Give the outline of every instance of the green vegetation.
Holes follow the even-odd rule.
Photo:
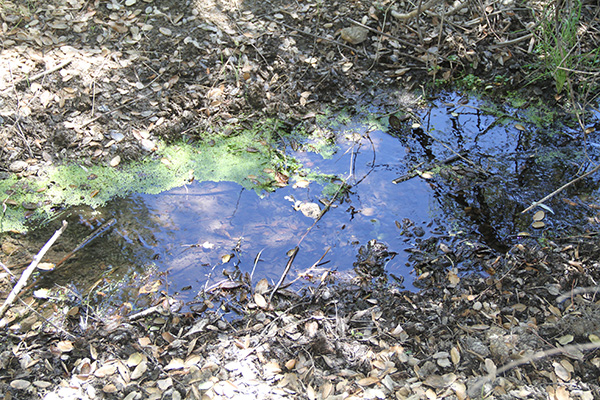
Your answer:
[[[540,61],[537,67],[539,74],[534,80],[550,77],[554,82],[558,95],[567,87],[572,100],[574,102],[576,94],[581,98],[577,100],[582,103],[586,102],[591,93],[598,89],[597,77],[600,65],[600,48],[583,48],[583,38],[589,31],[581,20],[582,0],[568,0],[561,3],[557,3],[559,8],[550,8],[539,28],[537,33],[538,43],[536,50],[539,55]]]
[[[5,195],[2,199],[4,208],[0,221],[0,231],[27,231],[30,225],[52,217],[55,209],[84,204],[94,207],[102,206],[111,199],[137,193],[155,194],[196,181],[232,181],[257,192],[270,191],[285,183],[282,176],[289,177],[301,170],[302,165],[275,147],[284,134],[279,123],[268,120],[256,125],[251,129],[227,136],[219,135],[206,136],[202,145],[181,143],[160,146],[155,157],[114,168],[104,165],[96,165],[89,167],[73,164],[60,166],[50,171],[41,179],[23,179],[13,175],[0,181],[0,192]],[[320,136],[316,134],[304,140],[313,144],[305,149],[327,156],[333,154],[335,149],[328,148]]]

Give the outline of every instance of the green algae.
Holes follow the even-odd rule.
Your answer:
[[[161,144],[158,151],[142,160],[114,167],[103,165],[86,166],[75,164],[62,165],[46,170],[41,177],[19,178],[13,174],[0,181],[0,190],[4,207],[0,220],[0,232],[12,231],[25,232],[55,215],[57,211],[73,206],[86,205],[96,208],[104,205],[112,199],[137,193],[156,194],[196,181],[231,181],[259,193],[276,189],[275,172],[281,172],[290,177],[303,167],[297,161],[277,149],[276,142],[283,134],[279,124],[268,121],[250,129],[228,135],[204,135],[197,144],[178,143],[169,145]],[[314,138],[312,150],[329,157],[335,150],[328,150],[322,140]]]

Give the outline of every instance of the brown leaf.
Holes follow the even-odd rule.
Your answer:
[[[256,284],[255,288],[255,292],[261,294],[263,294],[268,290],[269,284],[267,280],[268,279],[263,278]]]
[[[72,351],[74,347],[71,341],[66,340],[64,341],[58,342],[56,346],[59,351],[63,352],[63,353]]]
[[[266,300],[263,295],[259,293],[255,293],[254,296],[254,300],[258,307],[262,309],[266,309],[268,305],[267,301]]]
[[[380,382],[380,379],[375,377],[366,377],[357,381],[357,384],[361,386],[366,387],[371,386]]]

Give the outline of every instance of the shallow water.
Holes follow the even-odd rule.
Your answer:
[[[404,287],[411,290],[414,277],[407,251],[423,238],[461,234],[481,241],[499,251],[505,251],[520,238],[518,234],[524,232],[539,237],[578,225],[582,227],[597,213],[590,205],[597,195],[598,179],[586,180],[546,203],[555,214],[548,213],[545,229],[531,229],[531,213],[523,215],[519,211],[576,176],[582,155],[579,146],[568,146],[569,135],[549,137],[521,120],[489,115],[481,110],[482,103],[474,99],[463,105],[458,94],[439,97],[429,108],[416,112],[421,127],[412,126],[414,120],[393,131],[374,130],[357,117],[337,129],[338,150],[332,158],[324,159],[317,154],[289,151],[304,167],[344,179],[352,188],[316,224],[301,243],[287,281],[295,279],[323,257],[320,267],[341,272],[351,271],[360,247],[373,238],[384,243],[397,254],[386,266],[386,271],[404,282]],[[87,287],[109,271],[128,283],[114,294],[116,302],[135,301],[135,286],[161,279],[161,290],[187,301],[224,278],[224,272],[252,274],[252,283],[264,277],[273,283],[278,281],[288,260],[286,253],[297,245],[314,221],[293,208],[294,201],[317,203],[323,198],[323,185],[313,182],[303,189],[292,185],[261,195],[230,182],[201,182],[156,195],[137,195],[114,201],[103,210],[93,226],[114,217],[117,223],[112,233],[96,240],[51,280],[42,281],[41,286],[67,281],[76,286]],[[443,178],[427,179],[417,176],[397,184],[391,183],[422,161],[424,173],[428,165],[461,151],[471,164],[460,160],[450,166],[461,173]],[[89,233],[90,228],[80,226],[79,236]],[[504,112],[518,118],[519,110],[508,110]],[[476,179],[464,177],[469,173],[482,175]]]

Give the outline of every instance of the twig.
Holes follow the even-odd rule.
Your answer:
[[[0,317],[2,317],[7,308],[12,304],[18,295],[22,288],[26,285],[27,281],[38,265],[45,254],[64,231],[68,225],[66,221],[62,221],[62,227],[58,230],[57,230],[47,243],[46,243],[35,257],[31,263],[22,274],[19,280],[12,290],[0,309]]]
[[[95,230],[89,235],[81,241],[77,247],[62,258],[55,266],[57,268],[70,258],[73,254],[80,250],[92,241],[98,237],[102,235],[117,222],[115,218],[113,218],[108,221]]]
[[[495,371],[482,378],[479,382],[475,384],[473,390],[479,390],[485,383],[494,381],[495,377],[517,366],[550,356],[558,354],[563,354],[570,357],[579,358],[574,353],[568,353],[572,350],[591,350],[600,348],[600,344],[594,343],[586,343],[582,344],[577,344],[540,351],[529,356],[512,362],[503,366]]]
[[[43,72],[37,74],[31,77],[24,77],[17,80],[13,83],[15,87],[16,86],[25,81],[27,81],[32,82],[41,78],[45,76],[61,69],[65,67],[70,64],[73,60],[67,60],[60,64]]]
[[[538,201],[532,204],[521,212],[523,214],[529,211],[533,208],[543,203],[554,196],[575,183],[591,174],[592,174],[600,170],[600,164],[591,170],[584,174],[572,180],[559,188],[545,197]]]
[[[409,13],[401,13],[395,10],[391,10],[392,16],[402,21],[406,21],[413,18],[422,12],[427,10],[442,0],[431,0],[423,5],[418,6]]]
[[[277,291],[285,279],[297,254],[299,250],[299,246],[296,246],[293,250],[293,251],[287,263],[283,273],[278,282],[271,293],[268,301],[270,304],[274,295]]]
[[[393,180],[392,183],[397,184],[411,179],[415,177],[420,174],[419,169],[424,166],[425,162],[422,162],[417,165],[413,167],[411,171]],[[432,169],[438,166],[445,165],[452,163],[457,160],[464,157],[468,153],[465,151],[463,151],[438,162],[428,166],[422,169]]]

